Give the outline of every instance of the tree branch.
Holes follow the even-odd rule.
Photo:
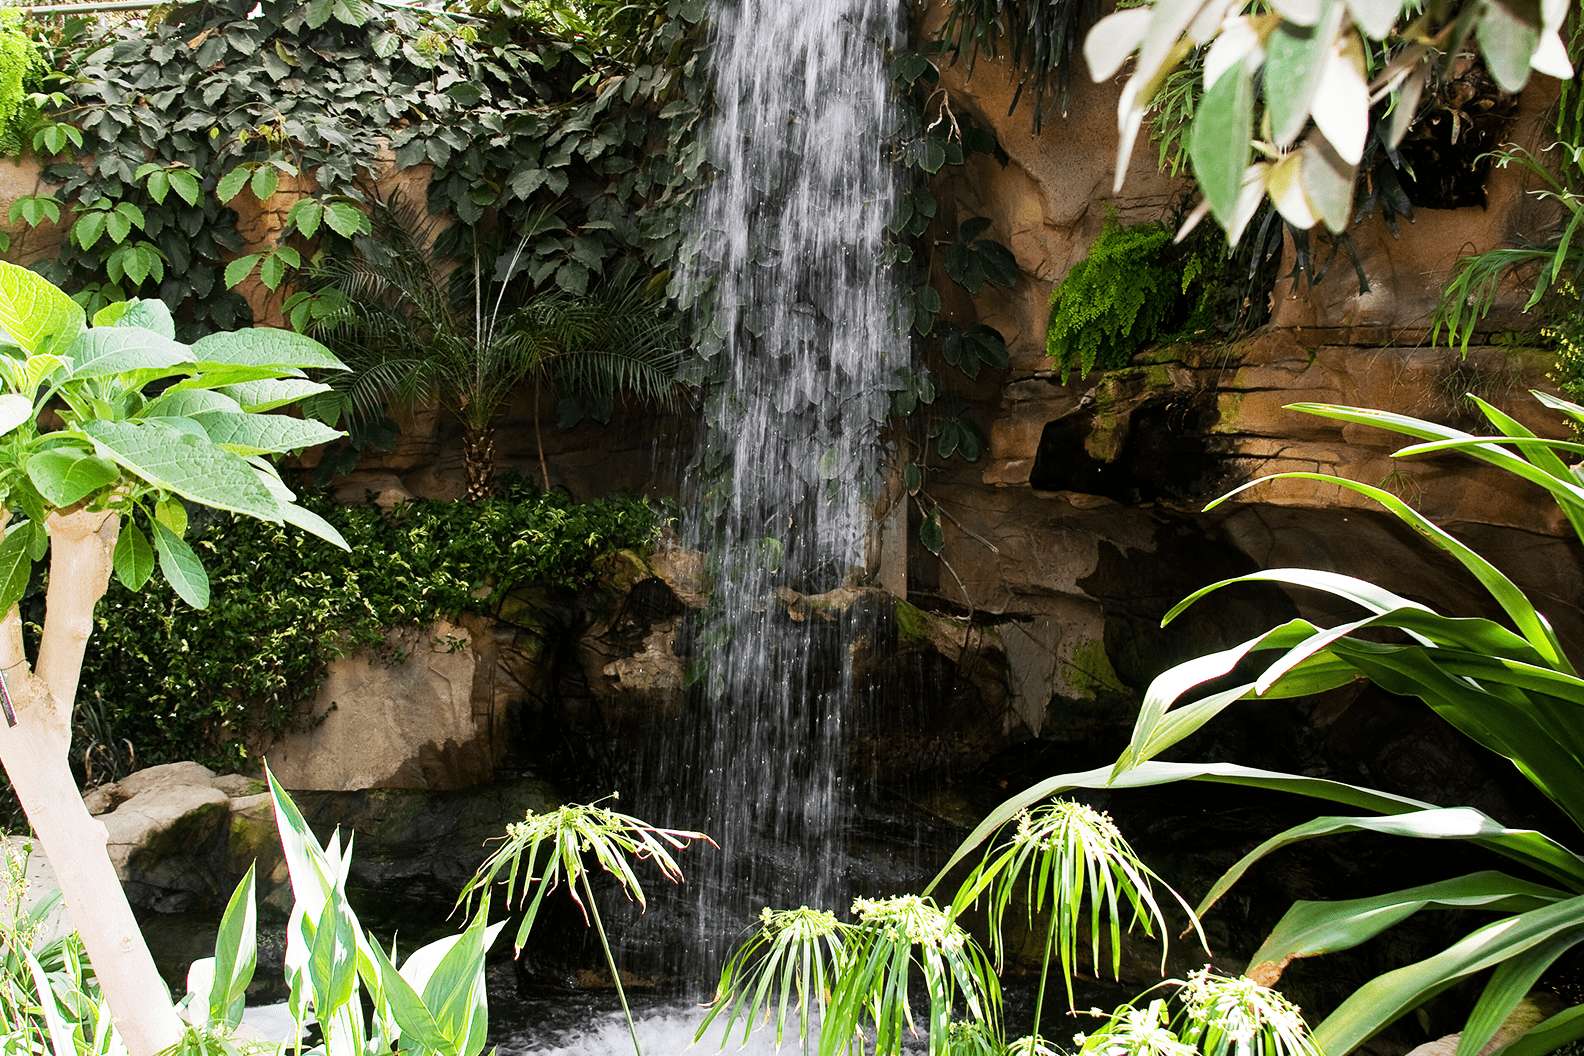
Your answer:
[[[71,717],[88,641],[92,633],[94,608],[106,591],[112,569],[112,556],[119,529],[119,515],[110,511],[78,510],[51,513],[45,523],[51,542],[50,576],[46,599],[46,616],[37,657],[36,674],[47,686],[55,705],[55,722],[64,727],[69,738]]]

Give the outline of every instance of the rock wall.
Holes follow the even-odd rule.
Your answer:
[[[1558,435],[1556,417],[1538,411],[1525,389],[1546,384],[1547,354],[1505,345],[1477,345],[1464,357],[1426,341],[1429,312],[1458,258],[1531,230],[1541,219],[1517,170],[1495,170],[1488,184],[1489,208],[1422,209],[1394,236],[1377,217],[1351,231],[1371,288],[1362,295],[1347,265],[1337,265],[1321,285],[1294,292],[1281,283],[1269,326],[1229,346],[1169,346],[1147,351],[1129,368],[1063,384],[1043,352],[1048,297],[1112,212],[1125,221],[1168,219],[1184,188],[1156,172],[1154,145],[1140,143],[1121,193],[1112,193],[1117,83],[1076,86],[1067,115],[1049,114],[1037,136],[1025,106],[1008,116],[1012,85],[1004,66],[982,56],[970,77],[961,65],[942,71],[954,99],[995,130],[1007,158],[977,157],[945,184],[960,214],[988,216],[993,234],[1012,248],[1023,274],[1015,287],[968,298],[940,277],[949,319],[993,325],[1007,338],[1011,364],[1002,375],[959,384],[989,442],[978,464],[950,463],[936,470],[931,489],[944,506],[946,543],[939,561],[915,547],[910,564],[912,587],[931,603],[983,614],[1009,644],[1013,693],[1033,733],[1083,726],[1096,713],[1127,724],[1137,692],[1169,662],[1240,638],[1295,610],[1327,615],[1314,599],[1254,588],[1208,602],[1164,634],[1157,621],[1172,603],[1204,582],[1274,564],[1330,568],[1375,580],[1411,596],[1465,611],[1479,592],[1455,564],[1353,494],[1314,481],[1269,484],[1208,515],[1198,512],[1209,500],[1256,475],[1292,470],[1334,473],[1390,487],[1478,545],[1542,601],[1566,634],[1584,629],[1578,602],[1584,574],[1561,519],[1538,492],[1453,457],[1409,463],[1391,459],[1392,437],[1284,410],[1300,400],[1344,403],[1467,422],[1466,391],[1478,392],[1546,435]],[[1520,98],[1512,137],[1538,143],[1554,88],[1538,85]],[[1508,296],[1490,326],[1508,326],[1519,302]]]

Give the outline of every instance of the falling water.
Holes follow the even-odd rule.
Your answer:
[[[691,474],[689,543],[709,555],[714,601],[691,655],[701,680],[685,748],[672,744],[661,775],[691,812],[687,819],[719,840],[721,852],[692,858],[689,886],[699,901],[699,956],[718,969],[720,936],[737,932],[765,905],[823,905],[842,909],[844,804],[851,794],[844,776],[843,724],[851,718],[853,616],[788,618],[787,591],[816,595],[851,582],[865,567],[890,385],[909,356],[884,245],[897,179],[886,153],[894,116],[888,58],[901,27],[898,0],[716,0],[714,62],[716,112],[707,148],[717,176],[702,200],[690,256],[678,280],[699,307],[704,348],[715,366],[699,459]]]

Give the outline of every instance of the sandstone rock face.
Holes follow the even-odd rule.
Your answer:
[[[335,662],[310,708],[304,729],[286,734],[268,748],[266,756],[282,784],[292,790],[451,789],[478,783],[492,776],[500,745],[487,669],[489,651],[480,640],[488,637],[464,626],[443,622],[422,629],[396,631],[378,654],[364,653]]]
[[[234,811],[263,787],[259,782],[237,775],[216,776],[210,769],[190,761],[150,767],[116,782],[93,789],[83,797],[89,810],[100,818],[108,835],[108,852],[134,906],[161,912],[174,912],[207,905],[226,894],[246,869],[245,863],[234,875],[225,867],[234,833]],[[275,829],[271,814],[268,828]]]

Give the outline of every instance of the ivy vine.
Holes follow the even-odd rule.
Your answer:
[[[61,255],[41,268],[59,284],[83,290],[90,307],[131,294],[159,294],[188,333],[246,323],[250,312],[235,288],[251,278],[279,291],[330,242],[366,231],[364,210],[377,182],[391,172],[428,167],[430,211],[456,221],[448,237],[470,240],[501,269],[513,258],[502,250],[529,223],[539,235],[518,262],[533,284],[581,292],[619,258],[636,256],[655,266],[668,260],[683,208],[700,178],[698,153],[688,148],[705,89],[695,71],[701,10],[688,0],[651,0],[625,6],[598,24],[569,19],[550,4],[524,11],[494,2],[457,15],[348,0],[216,0],[170,7],[163,15],[104,31],[84,19],[66,18],[41,30],[55,74],[39,94],[28,146],[49,162],[44,176],[59,189],[12,206],[12,222],[70,224]],[[245,253],[239,214],[279,217],[276,242]]]

